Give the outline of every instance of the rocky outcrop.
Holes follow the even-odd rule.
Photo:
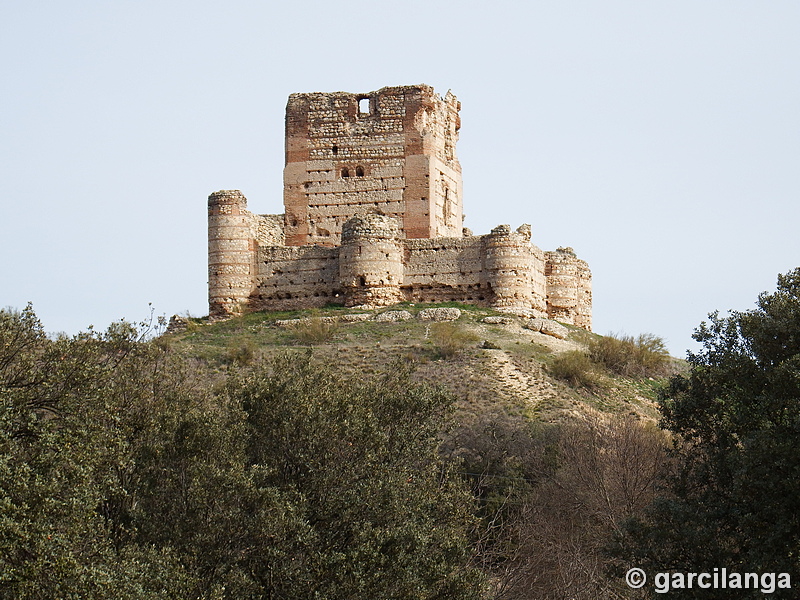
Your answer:
[[[442,307],[440,308],[430,308],[421,310],[418,314],[418,319],[426,321],[454,321],[461,317],[461,311],[457,308]]]

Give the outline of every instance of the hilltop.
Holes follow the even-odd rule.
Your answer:
[[[281,312],[256,312],[218,322],[192,318],[179,319],[178,331],[165,335],[162,339],[180,353],[207,363],[222,373],[234,365],[247,364],[259,358],[269,358],[282,353],[311,349],[316,360],[327,362],[344,374],[367,376],[389,370],[396,363],[413,363],[415,379],[444,386],[457,397],[461,421],[486,413],[519,415],[550,424],[578,417],[601,414],[630,414],[645,420],[655,420],[658,415],[654,401],[663,379],[650,377],[631,378],[615,374],[600,365],[586,362],[566,368],[588,371],[585,378],[575,378],[559,369],[559,359],[587,352],[589,345],[603,337],[569,325],[556,325],[558,337],[531,329],[531,319],[503,314],[492,309],[457,303],[433,304],[404,304],[382,309],[361,310],[339,307]],[[423,319],[433,306],[451,311],[447,318],[459,314],[455,320],[435,321]],[[680,361],[669,359],[673,370]]]

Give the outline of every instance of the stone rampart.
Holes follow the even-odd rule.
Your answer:
[[[545,253],[545,275],[547,283],[547,313],[552,319],[591,330],[591,274],[586,262],[578,258],[572,248],[566,247]]]
[[[419,239],[405,241],[405,259],[403,284],[402,288],[404,299],[411,302],[440,302],[453,301],[479,304],[491,302],[492,295],[483,268],[484,243],[480,236],[455,238]]]
[[[251,285],[250,306],[253,310],[287,310],[320,307],[330,303],[341,303],[343,298],[339,281],[339,248],[312,246],[293,247],[289,246],[274,246],[270,247],[259,247],[257,276]]]

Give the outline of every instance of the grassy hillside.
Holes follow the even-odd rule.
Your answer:
[[[309,311],[254,313],[225,321],[210,323],[203,319],[189,319],[185,331],[164,336],[163,341],[182,353],[208,363],[223,373],[233,366],[287,352],[300,352],[311,348],[317,360],[330,362],[341,372],[367,375],[391,369],[396,362],[413,362],[417,379],[444,385],[457,396],[462,419],[489,412],[530,417],[544,422],[557,422],[573,416],[603,413],[630,413],[645,419],[655,419],[658,415],[653,403],[662,380],[648,377],[630,378],[617,375],[597,364],[585,361],[572,364],[577,351],[586,353],[588,344],[601,337],[567,325],[568,337],[564,340],[524,328],[527,319],[508,316],[507,324],[488,324],[481,321],[486,317],[501,315],[490,309],[461,304],[449,303],[436,305],[404,304],[386,309],[368,311],[334,307]],[[441,323],[420,320],[417,316],[420,311],[431,306],[459,308],[462,314],[456,321]],[[413,318],[403,321],[375,322],[376,316],[390,311],[407,311]],[[575,370],[586,377],[568,377],[558,367],[559,358],[566,359],[568,375]],[[369,319],[355,322],[341,322],[342,315],[363,315],[347,319]]]

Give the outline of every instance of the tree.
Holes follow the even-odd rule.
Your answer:
[[[478,598],[481,580],[470,564],[471,499],[438,455],[439,438],[453,400],[439,390],[413,383],[406,368],[372,380],[348,380],[302,354],[234,373],[226,387],[208,371],[197,370],[163,341],[143,341],[139,328],[118,322],[103,333],[89,331],[70,338],[48,339],[30,306],[21,312],[0,311],[0,599],[37,600],[73,597],[93,600],[323,598],[379,597],[389,599]]]
[[[558,464],[552,474],[540,480],[523,499],[512,530],[519,549],[506,565],[505,587],[497,597],[503,600],[569,600],[575,598],[590,600],[627,598],[629,593],[621,578],[607,576],[612,562],[605,549],[625,518],[640,514],[653,498],[667,464],[663,432],[629,417],[616,417],[609,419],[589,419],[560,426],[556,448]]]
[[[169,549],[114,544],[116,537],[103,508],[111,497],[125,495],[118,474],[124,471],[128,459],[125,405],[138,405],[123,393],[126,371],[122,364],[135,353],[153,350],[149,345],[138,345],[136,329],[119,323],[102,335],[90,331],[72,338],[48,339],[30,306],[20,312],[0,310],[0,597],[30,600],[72,597],[99,599],[185,598],[186,574]]]
[[[624,519],[641,513],[652,500],[667,467],[665,434],[650,423],[643,423],[629,416],[596,417],[574,420],[559,424],[546,424],[508,415],[491,415],[461,429],[449,444],[451,452],[461,457],[479,505],[480,524],[475,530],[482,568],[490,574],[491,589],[487,598],[498,600],[591,600],[628,598],[630,592],[622,578],[607,574],[614,560],[607,555],[606,547]]]
[[[262,537],[262,548],[243,557],[247,573],[263,588],[264,597],[301,598],[467,599],[481,597],[479,572],[468,567],[470,556],[468,541],[472,506],[468,493],[438,455],[440,435],[454,400],[440,389],[411,382],[409,370],[400,366],[378,378],[362,380],[343,379],[330,367],[312,360],[310,355],[291,355],[233,380],[228,392],[246,414],[247,464],[258,488],[285,502],[276,514],[293,517],[289,528]]]
[[[660,571],[711,571],[716,567],[733,571],[763,573],[788,572],[797,580],[800,552],[800,268],[779,277],[777,291],[760,295],[755,309],[722,317],[716,312],[695,331],[694,338],[703,344],[702,350],[689,356],[690,373],[674,377],[662,397],[663,427],[675,434],[675,453],[680,465],[666,492],[652,505],[648,520],[630,523],[631,559],[636,565]],[[731,590],[688,589],[681,592],[684,598],[728,598]],[[774,597],[793,597],[790,592],[777,590]],[[762,597],[757,589],[750,594],[736,597]]]

